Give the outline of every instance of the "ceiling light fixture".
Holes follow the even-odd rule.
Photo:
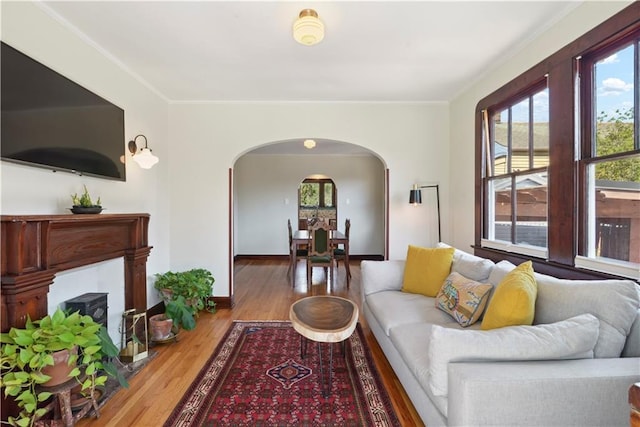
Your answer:
[[[129,141],[128,146],[130,152],[132,153],[133,159],[140,167],[145,169],[149,169],[159,161],[158,157],[152,154],[152,150],[148,148],[147,142],[147,138],[142,134],[136,136],[133,140]],[[144,138],[145,142],[144,147],[140,148],[140,151],[138,153],[138,147],[135,141],[140,137]]]
[[[303,9],[299,14],[299,16],[293,24],[293,36],[296,41],[304,45],[309,46],[314,45],[322,41],[324,37],[324,25],[318,17],[318,15],[316,11],[312,9]]]
[[[304,147],[308,149],[312,149],[316,146],[316,142],[315,141],[311,139],[308,139],[303,142]]]

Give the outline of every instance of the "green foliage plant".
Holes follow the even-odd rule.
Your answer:
[[[176,299],[182,295],[187,304],[194,307],[196,316],[200,310],[205,309],[210,312],[215,312],[215,304],[211,298],[215,279],[210,271],[202,268],[197,268],[186,271],[178,272],[169,271],[161,274],[156,274],[155,288],[160,291],[166,303]]]
[[[80,196],[76,193],[71,196],[73,206],[86,207],[101,207],[101,200],[99,196],[95,203],[93,202],[85,184],[84,187],[84,193]]]
[[[196,325],[195,316],[195,307],[187,304],[185,298],[181,295],[173,299],[169,300],[165,302],[165,313],[166,317],[172,319],[174,327],[181,328],[186,330],[190,330],[194,329]]]
[[[597,156],[603,156],[628,152],[631,153],[634,149],[634,110],[633,107],[626,110],[616,110],[612,115],[602,111],[598,117],[598,124],[596,138],[596,142]],[[601,180],[624,182],[640,182],[640,159],[636,156],[631,156],[626,158],[621,158],[613,162],[603,162],[596,165],[596,179]]]
[[[67,315],[59,308],[55,313],[33,322],[29,317],[24,328],[13,328],[7,333],[0,334],[0,362],[1,374],[0,385],[3,389],[5,397],[14,399],[20,409],[18,417],[8,417],[8,424],[15,426],[33,426],[36,420],[47,412],[42,406],[44,402],[51,397],[51,393],[36,387],[45,383],[51,378],[42,372],[43,368],[54,364],[53,353],[62,350],[71,350],[77,346],[77,355],[70,352],[69,365],[76,365],[70,373],[69,378],[75,379],[81,386],[82,393],[89,396],[94,392],[95,386],[104,386],[108,375],[116,376],[124,387],[129,386],[123,378],[115,373],[113,366],[105,367],[110,364],[103,361],[103,357],[117,355],[118,351],[104,327],[86,315],[80,315],[78,311]]]

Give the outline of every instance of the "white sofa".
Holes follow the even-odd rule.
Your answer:
[[[634,383],[640,381],[640,286],[629,280],[570,281],[535,273],[537,285],[534,326],[520,326],[480,331],[480,322],[463,329],[450,315],[436,308],[435,298],[402,292],[405,261],[361,261],[363,311],[367,322],[420,416],[428,427],[443,426],[629,426],[628,389]],[[456,249],[451,269],[473,280],[496,285],[514,265],[506,261],[497,263],[471,255]],[[553,346],[567,344],[583,332],[591,351],[559,360],[553,356]],[[499,335],[534,331],[539,329],[556,344],[535,343],[527,350],[526,338],[516,353],[510,339]],[[564,337],[555,328],[568,325],[569,334]],[[548,358],[539,354],[549,349]],[[436,381],[440,382],[441,390],[433,386]]]

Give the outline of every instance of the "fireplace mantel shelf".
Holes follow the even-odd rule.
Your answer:
[[[151,249],[148,245],[148,232],[149,214],[143,213],[128,214],[48,215],[1,215],[1,267],[2,285],[1,292],[2,316],[1,323],[2,331],[7,331],[11,326],[23,327],[28,314],[32,319],[39,319],[47,314],[47,294],[57,272],[115,258],[125,257],[125,309],[146,310],[146,262]]]

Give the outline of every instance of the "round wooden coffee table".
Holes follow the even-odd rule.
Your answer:
[[[318,353],[320,364],[320,372],[324,398],[328,397],[331,386],[333,363],[333,346],[329,345],[329,361],[328,378],[326,386],[323,364],[321,343],[342,343],[343,356],[345,349],[344,344],[346,339],[350,337],[356,327],[359,313],[357,305],[351,300],[335,296],[311,296],[299,300],[291,305],[289,315],[293,327],[301,336],[301,357],[304,358],[306,354],[306,340],[317,341]]]

